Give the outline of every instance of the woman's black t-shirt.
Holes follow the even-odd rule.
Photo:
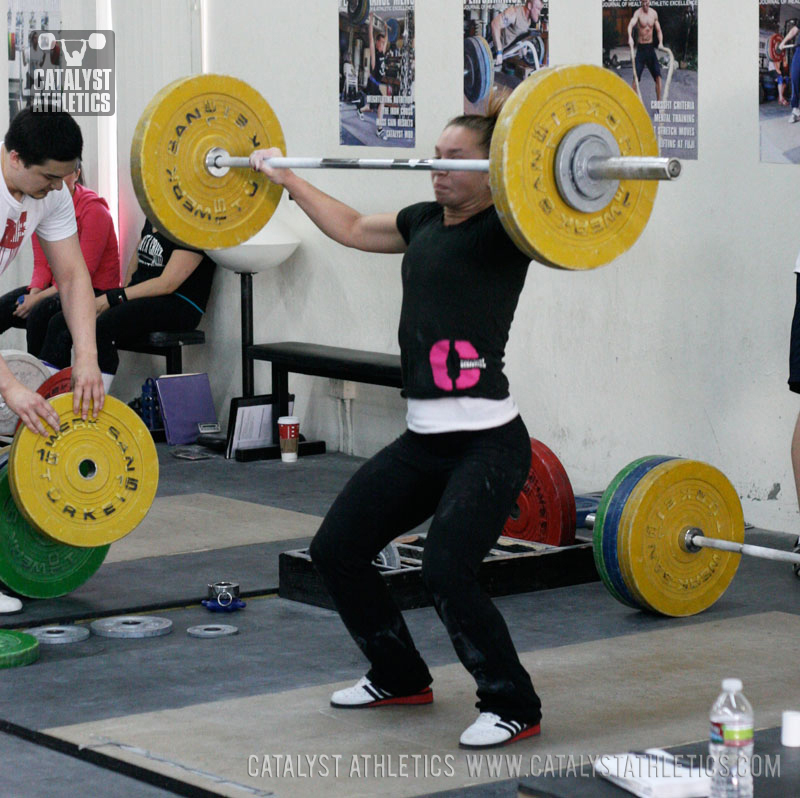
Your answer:
[[[405,395],[417,399],[465,396],[504,400],[509,394],[507,379],[503,373],[504,350],[520,293],[524,284],[530,258],[518,250],[505,231],[493,205],[457,225],[444,226],[443,207],[434,201],[405,207],[397,216],[398,229],[408,245],[402,264],[403,299],[399,327],[402,375]]]
[[[148,219],[142,229],[141,238],[137,251],[138,266],[131,279],[131,286],[155,278],[161,275],[174,250],[182,249],[202,255],[202,261],[176,290],[175,294],[196,307],[201,312],[205,312],[210,292],[216,264],[204,252],[176,244],[154,229]]]

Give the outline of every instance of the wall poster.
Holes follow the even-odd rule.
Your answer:
[[[415,68],[414,23],[415,0],[339,0],[339,96],[340,144],[358,146],[413,147],[415,142],[414,72]]]
[[[758,67],[760,154],[761,162],[792,164],[800,163],[800,124],[796,124],[800,119],[800,58],[796,55],[800,40],[800,3],[786,0],[759,0],[759,34]]]
[[[662,156],[697,160],[698,122],[698,61],[697,32],[699,0],[603,0],[603,65],[620,75],[639,95],[653,123]]]
[[[464,0],[464,113],[485,113],[491,92],[501,87],[511,92],[520,82],[540,68],[549,64],[548,30],[548,0],[532,0],[519,4],[494,0]]]
[[[57,66],[60,58],[60,46],[57,41],[51,49],[46,51],[39,47],[39,37],[31,35],[33,31],[61,31],[61,0],[8,0],[7,18],[8,22],[8,73],[9,121],[13,118],[19,110],[29,105],[31,100],[31,68]]]

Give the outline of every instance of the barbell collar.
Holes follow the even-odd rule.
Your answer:
[[[612,157],[604,158],[598,157],[589,159],[587,166],[587,173],[593,180],[674,180],[681,174],[681,161],[675,158],[647,157]]]
[[[307,169],[373,169],[432,171],[467,171],[490,172],[490,161],[481,159],[375,159],[353,158],[277,157],[265,159],[266,164],[272,168]],[[589,176],[595,180],[605,179],[610,180],[630,179],[645,180],[670,180],[677,177],[681,170],[680,161],[672,158],[630,157],[613,158],[593,158],[588,163]],[[220,152],[215,148],[206,155],[205,166],[211,172],[231,168],[250,168],[249,157],[231,156]]]
[[[601,125],[593,123],[584,123],[571,128],[563,137],[558,147],[554,164],[554,174],[559,193],[564,201],[573,209],[588,214],[600,211],[609,205],[618,191],[619,179],[594,178],[589,172],[589,163],[596,161],[604,162],[609,158],[618,158],[621,154],[619,146],[611,131]]]
[[[688,529],[685,534],[685,550],[690,551],[696,551],[702,548],[711,548],[751,556],[762,559],[800,564],[800,554],[772,548],[747,544],[740,544],[733,541],[711,538],[703,536],[701,531],[696,529]]]

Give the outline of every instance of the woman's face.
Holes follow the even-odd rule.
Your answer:
[[[433,187],[437,202],[444,206],[456,207],[477,201],[491,200],[488,172],[444,171],[432,171]],[[478,132],[460,126],[452,125],[445,128],[438,140],[435,149],[436,159],[486,159],[488,155],[479,143]]]

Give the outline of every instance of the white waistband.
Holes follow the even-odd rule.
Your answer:
[[[508,423],[518,415],[519,411],[513,397],[509,395],[506,399],[499,400],[471,397],[448,397],[437,399],[408,399],[407,423],[409,430],[422,434],[432,434],[457,431],[489,429]]]

